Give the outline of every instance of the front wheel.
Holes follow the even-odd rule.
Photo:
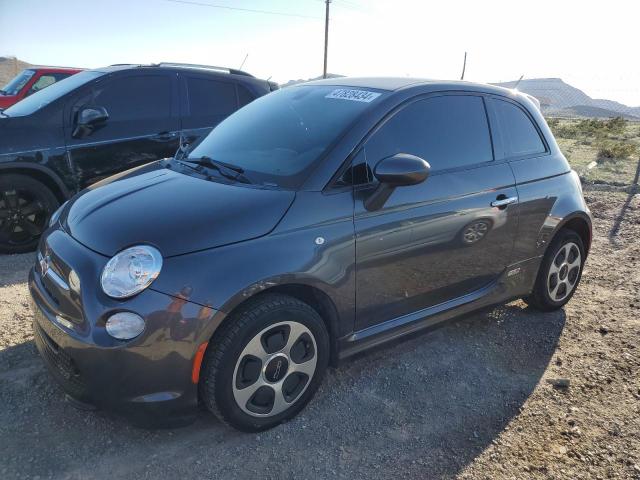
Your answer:
[[[580,281],[586,255],[583,243],[579,235],[571,230],[561,230],[549,246],[541,264],[533,291],[530,296],[524,299],[527,304],[535,308],[545,311],[551,311],[562,307],[571,299]]]
[[[200,394],[203,402],[218,418],[240,430],[254,432],[271,428],[295,416],[309,401],[319,386],[329,361],[329,337],[323,321],[315,310],[305,303],[289,296],[276,294],[264,294],[251,301],[231,316],[219,334],[215,335],[205,356],[200,386]]]
[[[28,176],[16,174],[2,174],[0,178],[0,253],[22,253],[34,250],[38,243],[40,236],[47,227],[50,216],[58,208],[59,202],[50,189],[40,182]]]

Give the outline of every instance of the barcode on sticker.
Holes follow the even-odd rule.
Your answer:
[[[353,89],[336,89],[331,92],[327,94],[325,98],[348,100],[368,103],[372,101],[380,95],[380,93],[370,91]]]

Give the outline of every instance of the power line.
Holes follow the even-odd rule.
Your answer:
[[[220,5],[207,3],[189,0],[166,0],[164,1],[175,3],[208,7],[222,9],[247,12],[282,16],[302,18],[308,19],[321,20],[321,18],[319,17],[310,16],[298,14],[264,10],[251,9],[238,7],[233,7],[224,5]]]

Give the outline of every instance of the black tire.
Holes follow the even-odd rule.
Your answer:
[[[26,175],[14,174],[0,174],[0,253],[22,253],[32,251],[37,247],[40,236],[47,227],[51,214],[59,207],[59,201],[50,189],[40,182]]]
[[[532,293],[523,299],[528,305],[542,311],[551,311],[559,309],[567,303],[573,296],[579,284],[581,278],[586,256],[584,245],[580,236],[572,230],[567,229],[563,229],[555,236],[547,249],[540,266]],[[579,270],[572,288],[566,296],[560,300],[556,300],[550,296],[549,288],[549,274],[553,261],[561,250],[568,244],[575,244],[578,248],[580,253]]]
[[[245,432],[256,432],[271,428],[293,417],[302,410],[312,397],[320,385],[329,362],[330,350],[329,336],[323,320],[315,310],[307,304],[290,296],[278,294],[263,294],[249,301],[230,316],[212,339],[204,358],[199,387],[199,392],[202,403],[223,422]],[[306,386],[283,412],[271,416],[257,417],[243,411],[236,400],[234,389],[238,381],[236,369],[240,372],[241,357],[251,341],[259,338],[261,342],[270,330],[258,337],[264,330],[273,325],[275,330],[281,323],[289,321],[300,324],[313,335],[316,359],[315,369],[312,375],[307,377]],[[255,384],[266,381],[266,368],[272,360],[260,361]],[[285,374],[280,377],[283,386],[291,374],[285,369]],[[281,349],[272,351],[270,355],[285,351]],[[273,400],[271,409],[276,408]],[[245,403],[245,408],[249,408],[249,403]],[[283,337],[286,345],[288,339]]]

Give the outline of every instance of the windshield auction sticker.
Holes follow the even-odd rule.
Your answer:
[[[324,97],[326,98],[346,100],[369,103],[382,94],[370,91],[353,89],[336,89],[331,92]]]

